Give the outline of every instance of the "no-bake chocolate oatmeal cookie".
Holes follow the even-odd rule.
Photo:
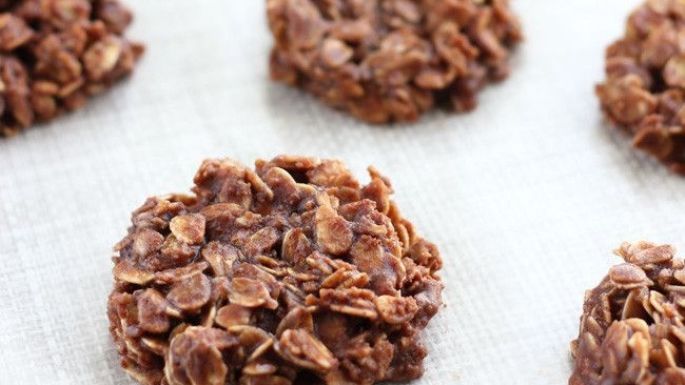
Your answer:
[[[358,118],[371,123],[382,123],[394,121],[413,121],[436,104],[450,106],[459,111],[475,109],[478,91],[487,83],[504,79],[510,72],[508,62],[511,51],[522,38],[519,22],[509,8],[508,0],[348,0],[332,1],[310,0],[267,0],[269,26],[275,38],[275,44],[271,56],[271,75],[276,80],[308,90],[331,106],[348,112]]]
[[[575,361],[575,370],[568,385],[680,385],[685,383],[685,262],[674,256],[675,252],[672,246],[640,242],[635,244],[624,244],[616,252],[626,262],[611,268],[608,274],[596,288],[587,292],[581,322],[579,338],[572,343],[572,351]]]
[[[369,385],[382,381],[404,381],[422,376],[422,362],[427,353],[419,335],[441,306],[442,285],[436,274],[442,264],[437,247],[418,236],[390,198],[392,191],[389,181],[370,167],[371,182],[362,187],[341,162],[302,157],[280,156],[270,161],[257,161],[254,171],[230,160],[205,160],[194,178],[193,194],[151,198],[133,213],[128,235],[116,246],[114,274],[115,286],[107,304],[111,330],[125,370],[143,384],[190,385]]]
[[[89,97],[101,93],[118,80],[130,73],[143,50],[141,45],[129,41],[122,36],[132,19],[132,13],[117,0],[0,0],[0,137],[14,134],[38,121],[49,121],[64,112],[76,109],[84,105]]]
[[[685,174],[685,2],[678,0],[649,0],[634,11],[628,19],[624,36],[606,49],[606,80],[596,88],[603,109],[610,120],[619,125],[632,135],[634,146],[650,153],[678,173]]]

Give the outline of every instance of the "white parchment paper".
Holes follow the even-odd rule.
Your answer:
[[[623,21],[638,0],[513,0],[524,22],[527,40],[516,55],[511,79],[482,93],[480,109],[468,115],[430,114],[418,124],[388,128],[370,127],[323,106],[306,95],[267,80],[267,61],[270,39],[265,23],[263,0],[129,0],[138,16],[130,35],[147,43],[149,49],[134,77],[80,111],[6,141],[0,139],[0,384],[133,385],[122,371],[107,332],[106,298],[111,286],[111,248],[125,233],[131,211],[151,195],[189,189],[196,168],[204,158],[230,156],[245,163],[287,152],[344,159],[363,180],[365,167],[372,163],[393,180],[399,205],[424,236],[438,244],[444,256],[445,306],[424,334],[430,350],[425,375],[416,385],[564,385],[570,372],[568,342],[576,335],[584,290],[595,285],[617,259],[610,252],[624,240],[648,239],[676,245],[685,252],[685,178],[674,176],[652,160],[631,150],[626,137],[605,127],[592,88],[602,76],[604,46],[622,33]]]

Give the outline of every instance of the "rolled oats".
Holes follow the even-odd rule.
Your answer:
[[[609,119],[633,136],[633,145],[655,157],[676,172],[685,174],[685,47],[682,40],[685,36],[685,14],[682,0],[648,0],[629,16],[624,37],[611,44],[606,51],[606,80],[595,88],[602,108]]]
[[[268,20],[275,42],[270,61],[272,79],[308,90],[331,106],[348,112],[360,119],[372,123],[384,123],[394,121],[413,121],[435,105],[449,106],[458,111],[475,109],[477,92],[489,82],[505,79],[509,72],[508,60],[511,50],[523,39],[519,23],[509,8],[508,0],[371,0],[363,1],[267,0]]]
[[[675,250],[669,245],[658,246],[647,242],[639,242],[633,244],[625,243],[615,252],[626,261],[610,269],[609,273],[598,286],[586,294],[578,339],[572,342],[571,348],[575,363],[575,369],[568,385],[608,385],[617,384],[652,385],[685,384],[685,358],[682,353],[685,346],[685,319],[681,309],[685,302],[685,287],[683,283],[685,263],[674,256]]]
[[[132,72],[136,62],[143,52],[142,45],[128,41],[122,35],[132,20],[132,13],[117,0],[17,0],[0,2],[0,106],[0,136],[9,136],[38,122],[49,121],[62,113],[82,107],[88,98],[98,94]]]
[[[420,342],[420,332],[440,307],[442,285],[436,273],[442,265],[437,247],[417,236],[411,224],[401,216],[391,197],[391,183],[373,168],[368,169],[372,182],[362,187],[341,162],[302,157],[281,156],[269,161],[257,161],[255,171],[230,160],[206,160],[195,175],[194,195],[171,195],[149,199],[133,213],[128,235],[117,244],[114,271],[115,285],[107,304],[111,332],[122,359],[122,367],[144,385],[286,385],[312,383],[335,385],[369,385],[385,381],[405,381],[421,376],[426,349]],[[626,269],[614,273],[616,279],[628,285],[642,282],[641,275]],[[397,3],[398,13],[413,20],[416,9],[411,2]],[[655,260],[654,254],[644,254],[641,258]],[[298,10],[304,18],[308,11],[306,7]]]

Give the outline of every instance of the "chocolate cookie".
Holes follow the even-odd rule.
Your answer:
[[[390,198],[392,191],[389,181],[370,167],[371,182],[362,187],[341,162],[302,157],[280,156],[270,161],[257,161],[255,171],[230,160],[206,160],[195,176],[193,194],[151,198],[133,213],[128,235],[117,245],[114,270],[115,286],[108,303],[111,331],[126,371],[143,384],[194,385],[373,384],[382,381],[403,381],[420,377],[426,352],[419,335],[440,308],[442,285],[436,273],[443,265],[436,247],[418,236]]]
[[[624,244],[615,252],[626,261],[610,269],[609,273],[598,286],[586,294],[579,336],[572,344],[572,353],[575,360],[575,369],[568,385],[670,385],[685,384],[685,310],[685,263],[674,256],[674,248],[668,245],[658,246],[645,241],[634,244]]]
[[[118,80],[130,73],[143,50],[143,46],[128,41],[123,34],[132,19],[132,13],[116,0],[0,0],[0,137],[14,134],[38,121],[49,121],[64,112],[76,109],[84,105],[89,97],[103,92]]]
[[[394,121],[413,121],[436,104],[450,106],[459,112],[476,108],[476,96],[480,89],[489,82],[504,79],[509,73],[508,60],[512,49],[522,38],[519,22],[509,9],[508,0],[371,0],[363,1],[347,0],[326,2],[311,0],[267,0],[269,25],[276,41],[271,56],[271,74],[274,79],[308,90],[331,106],[348,112],[358,118],[371,123],[382,123]]]
[[[632,135],[634,146],[651,154],[678,173],[685,174],[685,5],[682,1],[660,0],[650,0],[634,11],[628,19],[624,37],[610,45],[606,51],[606,80],[595,88],[602,107],[609,119]]]

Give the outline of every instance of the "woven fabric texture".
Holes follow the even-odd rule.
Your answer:
[[[138,17],[129,35],[146,43],[149,49],[133,78],[93,101],[87,108],[0,143],[0,374],[13,384],[98,385],[134,385],[118,367],[118,358],[107,331],[106,298],[111,288],[112,246],[126,233],[130,212],[151,195],[187,191],[203,158],[228,156],[246,163],[284,153],[343,159],[363,181],[366,165],[374,165],[393,181],[399,206],[424,237],[438,244],[444,258],[445,306],[424,334],[430,351],[425,375],[415,385],[538,385],[565,384],[570,373],[568,342],[576,336],[584,290],[596,285],[611,265],[619,262],[610,252],[623,241],[644,239],[673,244],[685,253],[685,181],[629,147],[629,138],[604,123],[592,87],[603,78],[603,47],[621,35],[626,14],[639,3],[635,0],[514,0],[513,6],[523,19],[527,39],[515,55],[510,79],[483,92],[478,110],[466,115],[433,112],[416,124],[391,127],[370,127],[323,106],[306,94],[269,81],[267,63],[271,40],[266,27],[264,1],[208,0],[129,0]]]

